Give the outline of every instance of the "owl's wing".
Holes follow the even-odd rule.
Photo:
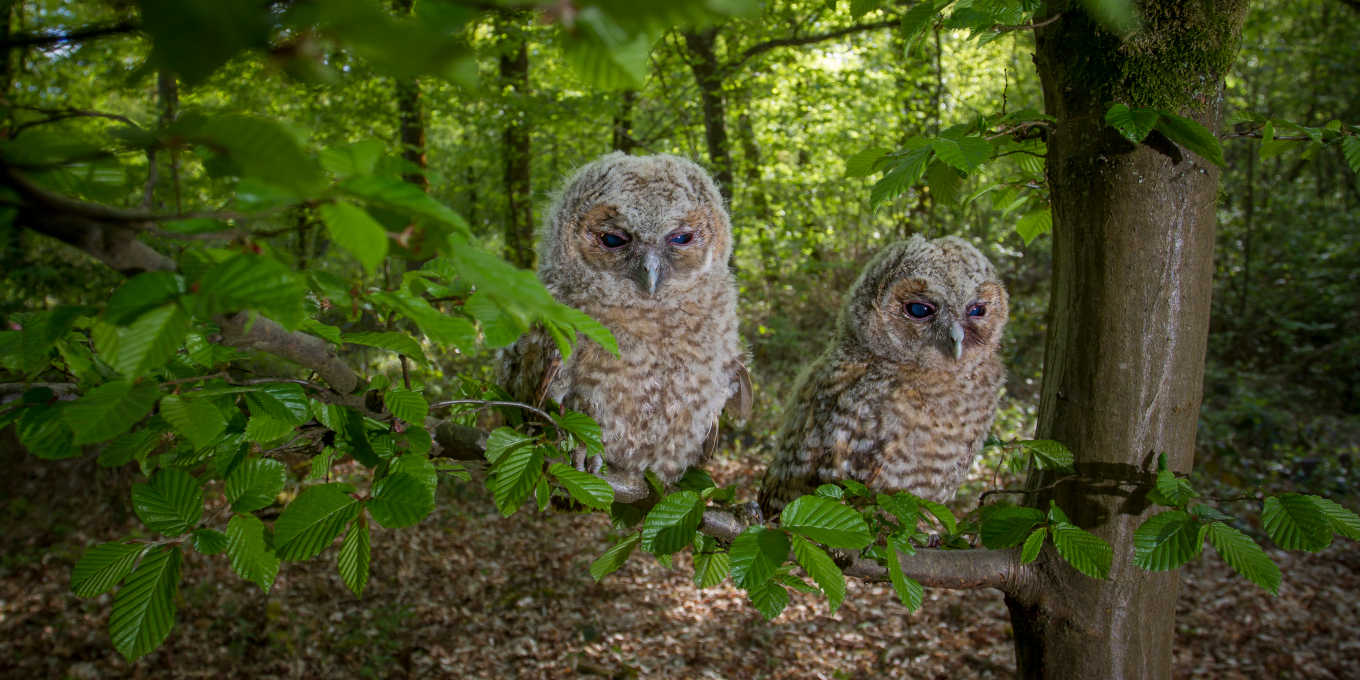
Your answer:
[[[813,364],[796,385],[793,399],[785,413],[778,437],[775,456],[763,479],[758,500],[765,517],[771,518],[799,496],[813,494],[819,485],[839,481],[847,476],[866,483],[877,475],[879,463],[875,456],[855,453],[873,449],[864,445],[863,438],[870,437],[877,424],[863,422],[864,405],[844,394],[864,375],[864,365],[852,363],[832,365],[824,358]]]
[[[520,337],[515,344],[503,349],[501,353],[501,363],[497,376],[497,383],[502,387],[517,401],[541,407],[546,399],[549,389],[561,366],[561,355],[555,343],[543,328],[535,327]]]
[[[729,396],[724,406],[724,410],[730,418],[737,421],[738,425],[744,424],[751,414],[753,397],[752,382],[748,371],[744,364],[738,363],[732,375],[732,381],[737,389]]]

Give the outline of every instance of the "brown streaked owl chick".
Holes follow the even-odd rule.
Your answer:
[[[717,448],[719,412],[730,399],[742,419],[749,412],[751,392],[738,333],[735,285],[726,265],[732,248],[731,223],[715,183],[702,168],[690,161],[670,155],[634,157],[616,151],[582,167],[567,180],[556,197],[540,237],[540,279],[559,301],[584,311],[613,331],[622,356],[616,357],[594,342],[583,341],[564,362],[552,338],[542,328],[529,332],[503,353],[499,381],[517,400],[541,404],[546,397],[598,420],[611,473],[635,478],[650,468],[664,481],[673,481]]]
[[[850,478],[886,494],[903,490],[940,502],[954,494],[983,443],[993,420],[1004,372],[997,350],[1008,315],[1008,296],[990,261],[966,241],[953,237],[928,240],[919,236],[890,245],[870,262],[847,295],[831,346],[798,379],[779,432],[775,457],[763,480],[758,502],[768,518],[797,497],[813,493],[817,486]]]

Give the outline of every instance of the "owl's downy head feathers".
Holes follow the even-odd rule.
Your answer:
[[[632,156],[616,151],[581,167],[565,181],[555,197],[540,239],[540,276],[549,287],[569,302],[623,304],[663,300],[691,291],[711,280],[727,281],[727,263],[732,245],[730,220],[715,182],[699,165],[674,155]]]
[[[843,347],[863,349],[889,361],[915,362],[952,370],[976,365],[997,350],[1008,315],[1008,297],[1003,284],[989,260],[968,242],[955,236],[928,240],[918,235],[908,240],[890,244],[870,262],[850,291],[838,322],[838,341]]]

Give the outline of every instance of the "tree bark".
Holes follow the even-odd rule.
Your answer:
[[[619,110],[613,121],[613,134],[611,148],[616,151],[621,151],[626,154],[631,154],[633,149],[637,147],[637,143],[632,134],[632,111],[637,95],[637,90],[625,90],[620,93]]]
[[[1186,3],[1146,1],[1138,9],[1167,21],[1147,24],[1133,54],[1114,58],[1158,60],[1164,53],[1202,50],[1213,65],[1186,76],[1180,91],[1143,92],[1141,83],[1120,79],[1127,70],[1093,68],[1083,56],[1109,38],[1074,4],[1050,7],[1064,16],[1036,33],[1036,55],[1047,111],[1059,121],[1048,143],[1047,161],[1053,220],[1053,282],[1037,437],[1061,441],[1074,452],[1077,471],[1094,483],[1075,478],[1029,500],[1043,509],[1054,499],[1077,524],[1111,543],[1116,557],[1107,582],[1085,577],[1048,551],[1006,596],[1016,636],[1018,678],[1170,678],[1178,572],[1149,572],[1132,565],[1133,532],[1154,511],[1143,499],[1153,481],[1158,453],[1167,453],[1171,469],[1184,474],[1192,466],[1209,324],[1218,168],[1154,133],[1145,144],[1131,145],[1104,122],[1106,103],[1112,99],[1138,104],[1154,96],[1177,98],[1182,112],[1217,131],[1223,79],[1222,49],[1235,53],[1243,15],[1238,2]],[[1160,33],[1165,25],[1192,26],[1209,22],[1228,28],[1217,45]],[[1047,486],[1057,475],[1033,471],[1027,483],[1032,490]]]
[[[723,90],[723,70],[714,51],[718,27],[713,26],[700,30],[689,30],[682,34],[691,53],[690,65],[700,92],[707,148],[711,167],[723,198],[730,205],[732,198],[733,171],[729,139],[727,133],[725,100]]]
[[[531,268],[535,265],[534,229],[532,213],[530,128],[521,99],[528,94],[529,63],[526,40],[521,33],[506,38],[514,43],[504,47],[500,60],[500,71],[502,91],[507,93],[506,113],[508,118],[503,134],[505,161],[504,189],[506,193],[509,213],[504,233],[506,259],[516,265],[525,268]]]
[[[424,191],[428,191],[428,180],[424,172],[428,167],[426,151],[426,131],[423,118],[422,89],[418,78],[398,78],[395,83],[395,93],[398,107],[399,135],[403,159],[419,168],[423,172],[404,174],[403,179],[419,187]],[[414,0],[394,0],[393,6],[398,14],[407,15],[412,13]]]

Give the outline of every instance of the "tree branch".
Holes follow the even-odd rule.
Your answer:
[[[107,36],[124,34],[134,32],[141,28],[138,24],[128,21],[123,21],[110,24],[94,25],[74,29],[64,33],[34,34],[17,34],[0,41],[0,50],[7,51],[12,48],[23,47],[42,47],[71,42],[79,42]]]
[[[222,344],[235,347],[251,348],[281,357],[313,371],[336,391],[342,394],[349,394],[358,386],[359,378],[337,355],[325,340],[302,332],[289,332],[277,323],[265,317],[245,312],[215,315],[212,320],[222,328]]]
[[[893,27],[901,23],[901,18],[893,18],[883,21],[864,24],[858,24],[826,33],[769,40],[755,45],[743,51],[737,60],[724,67],[729,70],[738,66],[755,56],[780,47],[800,46],[832,40],[856,33]]]

